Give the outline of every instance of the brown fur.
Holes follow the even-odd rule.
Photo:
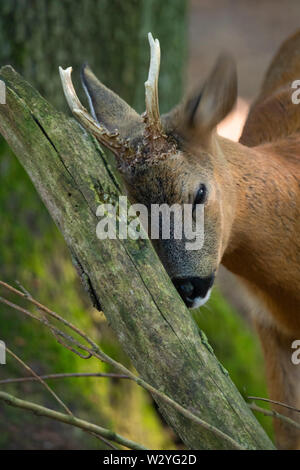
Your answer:
[[[233,62],[227,57],[221,58],[198,94],[194,95],[161,119],[168,152],[149,159],[149,147],[142,149],[124,173],[126,185],[132,198],[148,206],[152,203],[192,203],[200,183],[208,187],[208,198],[205,204],[205,244],[199,252],[187,252],[178,240],[158,241],[155,246],[171,277],[208,276],[217,270],[220,263],[239,276],[258,300],[258,308],[254,315],[254,322],[260,337],[265,357],[270,397],[300,409],[300,367],[291,363],[292,341],[300,337],[300,107],[291,102],[291,82],[300,78],[300,31],[283,44],[268,70],[260,95],[252,107],[239,144],[217,136],[215,126],[232,110],[236,97],[236,74]],[[89,73],[84,80],[99,121],[104,120],[107,128],[111,128],[109,108],[127,110],[126,105],[109,92]],[[282,448],[300,448],[300,432],[276,419],[275,426],[278,446]],[[126,119],[119,123],[120,134],[136,143],[143,142],[141,119],[130,110]],[[300,422],[300,414],[277,406],[278,411]],[[112,121],[115,128],[119,114],[114,112]],[[148,152],[147,159],[142,153]],[[132,136],[130,122],[132,117]]]
[[[283,43],[271,64],[265,78],[260,95],[252,107],[241,138],[241,143],[254,147],[254,156],[247,152],[248,163],[241,173],[238,165],[230,159],[240,183],[239,192],[247,196],[239,198],[240,204],[232,235],[233,247],[236,236],[239,240],[236,248],[225,253],[223,261],[227,267],[244,278],[249,288],[260,300],[266,312],[262,315],[256,315],[254,319],[264,352],[265,358],[270,397],[275,400],[300,408],[300,367],[291,363],[291,346],[293,339],[300,339],[300,141],[300,107],[292,103],[291,96],[292,92],[291,83],[300,78],[300,31]],[[275,419],[275,428],[279,448],[300,448],[300,432]],[[300,423],[299,413],[288,411],[281,407],[273,408]],[[246,171],[249,184],[244,185]]]

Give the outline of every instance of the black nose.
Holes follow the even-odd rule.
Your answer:
[[[173,278],[172,280],[175,286],[185,303],[188,307],[192,307],[196,298],[204,299],[206,297],[209,290],[212,286],[214,281],[215,275],[214,274],[203,278],[199,277],[181,278]]]

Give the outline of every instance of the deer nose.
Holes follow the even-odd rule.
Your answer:
[[[204,304],[209,298],[212,286],[215,278],[214,273],[209,276],[205,277],[173,278],[172,280],[181,297],[189,308],[195,308],[200,306]]]

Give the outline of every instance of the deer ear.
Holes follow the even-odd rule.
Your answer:
[[[116,94],[100,82],[89,67],[87,65],[83,65],[81,72],[81,79],[83,87],[88,98],[91,113],[94,118],[110,132],[118,131],[121,138],[133,140],[143,134],[144,124],[140,115],[134,110],[122,99]]]
[[[189,100],[186,105],[186,113],[189,126],[194,127],[199,127],[206,131],[214,129],[229,113],[235,105],[237,94],[237,79],[236,66],[234,61],[230,56],[223,54],[218,59],[203,87],[201,93]]]
[[[232,109],[236,101],[237,95],[237,76],[235,62],[230,56],[223,54],[218,59],[209,76],[200,90],[196,93],[186,99],[184,103],[173,110],[167,115],[163,116],[163,122],[167,132],[174,132],[180,134],[185,138],[208,137],[216,126],[223,120]]]

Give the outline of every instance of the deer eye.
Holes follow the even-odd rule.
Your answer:
[[[206,184],[201,184],[199,187],[194,200],[194,207],[198,204],[204,204],[207,198],[207,189],[205,185]]]

